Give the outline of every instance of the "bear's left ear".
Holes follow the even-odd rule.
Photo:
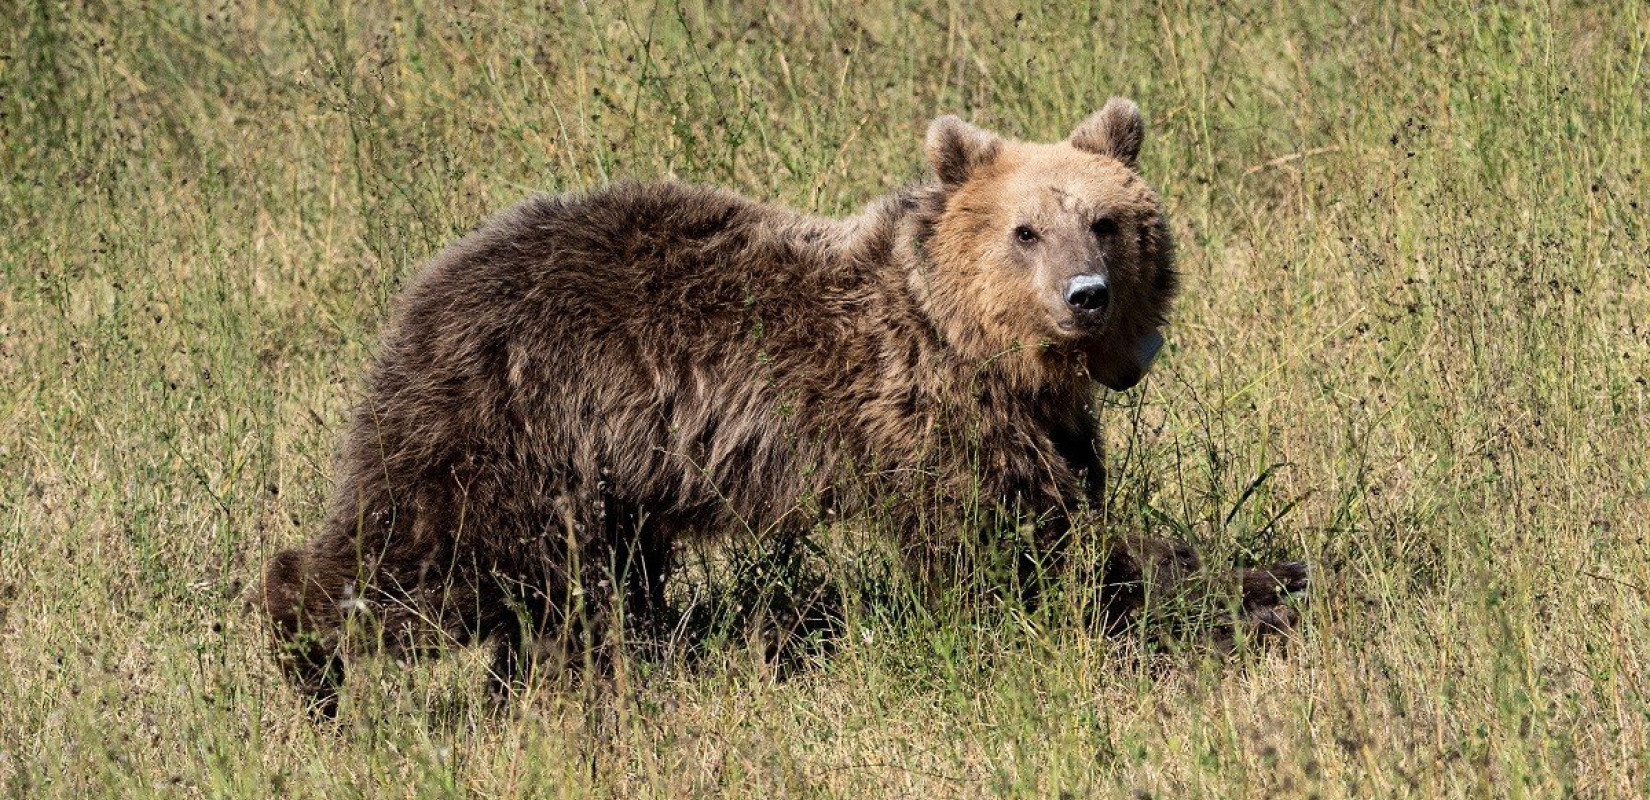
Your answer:
[[[1131,169],[1135,167],[1137,158],[1144,139],[1144,123],[1138,107],[1130,100],[1119,97],[1110,98],[1105,106],[1078,126],[1069,137],[1069,144],[1078,149],[1115,158]]]
[[[964,184],[974,171],[993,162],[1001,149],[1001,140],[996,135],[967,123],[953,115],[945,115],[934,120],[929,126],[926,137],[927,157],[936,175],[943,184],[954,186]]]

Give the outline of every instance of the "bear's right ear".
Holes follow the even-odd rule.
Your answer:
[[[1144,139],[1144,123],[1138,107],[1130,100],[1118,96],[1109,99],[1105,106],[1078,126],[1069,137],[1069,144],[1078,149],[1115,158],[1131,169],[1135,168],[1137,158]]]
[[[953,115],[945,115],[934,120],[929,126],[926,137],[926,149],[928,160],[936,175],[943,184],[955,186],[965,183],[974,171],[993,162],[1001,149],[1001,140],[996,135],[967,123]]]

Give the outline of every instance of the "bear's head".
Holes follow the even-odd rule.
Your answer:
[[[1169,227],[1157,194],[1134,172],[1145,129],[1136,105],[1115,97],[1060,142],[1051,144],[1010,141],[948,115],[934,121],[927,132],[927,153],[945,203],[925,238],[925,266],[912,274],[913,287],[930,318],[949,344],[969,357],[992,360],[1025,384],[1065,382],[1085,366],[1090,377],[1111,389],[1126,389],[1140,380],[1163,342],[1159,331],[1177,286]]]

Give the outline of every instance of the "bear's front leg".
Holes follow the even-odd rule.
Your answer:
[[[1171,630],[1178,629],[1205,640],[1224,653],[1233,650],[1240,627],[1248,638],[1263,638],[1292,630],[1299,619],[1298,602],[1309,586],[1309,569],[1303,562],[1281,562],[1268,567],[1239,569],[1224,575],[1209,575],[1193,548],[1182,542],[1148,536],[1130,536],[1120,543],[1107,561],[1103,575],[1104,601],[1103,620],[1106,632],[1116,635],[1136,623],[1142,615],[1169,618],[1156,620]],[[1240,618],[1234,619],[1218,609],[1234,588],[1238,593],[1236,608]]]
[[[1242,594],[1244,616],[1250,636],[1263,636],[1291,631],[1299,619],[1298,603],[1294,602],[1306,592],[1309,582],[1309,569],[1303,561],[1279,562],[1264,568],[1238,569],[1237,574]]]

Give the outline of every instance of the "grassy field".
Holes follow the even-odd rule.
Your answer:
[[[1641,2],[1316,4],[1173,0],[1135,6],[846,2],[429,3],[423,1],[0,2],[0,784],[6,797],[311,797],[1641,797],[1650,790],[1650,185],[1650,7]],[[1301,638],[1282,650],[1160,668],[1059,615],[908,615],[871,602],[853,608],[839,652],[783,681],[736,643],[698,668],[659,673],[598,715],[554,690],[535,694],[514,714],[490,712],[473,656],[407,669],[380,659],[354,679],[340,732],[316,729],[278,678],[243,593],[264,559],[315,530],[329,489],[330,459],[396,288],[434,251],[516,198],[630,177],[677,175],[828,214],[844,214],[922,173],[921,138],[928,119],[950,111],[1019,138],[1060,138],[1111,93],[1136,98],[1152,129],[1141,168],[1165,195],[1180,243],[1186,287],[1160,367],[1140,388],[1106,398],[1113,525],[1186,537],[1220,560],[1304,556],[1319,572]]]

